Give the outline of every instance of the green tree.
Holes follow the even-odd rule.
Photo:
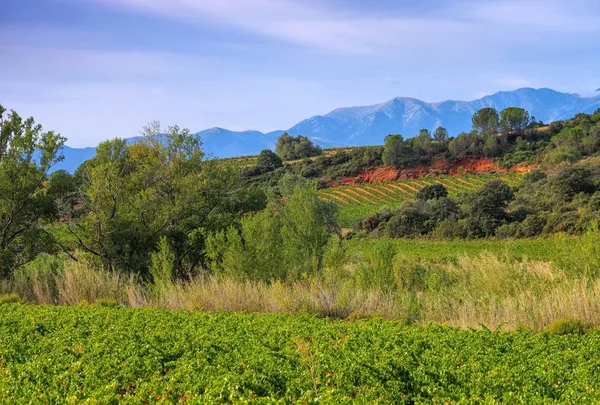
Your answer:
[[[297,137],[293,137],[286,133],[283,133],[278,139],[276,145],[276,153],[282,160],[292,160],[321,155],[323,150],[318,146],[313,144],[311,140],[305,136],[299,135]]]
[[[516,107],[507,107],[500,112],[500,126],[502,131],[511,132],[515,132],[520,135],[530,123],[530,116],[528,111],[522,108]]]
[[[187,276],[204,262],[205,235],[216,230],[223,229],[238,221],[243,213],[261,209],[265,206],[251,193],[241,188],[239,171],[213,160],[205,160],[201,147],[201,141],[187,130],[174,126],[160,132],[154,127],[145,127],[143,140],[131,145],[119,139],[102,143],[97,149],[97,155],[86,166],[82,178],[83,201],[86,213],[77,225],[70,228],[80,247],[98,259],[104,269],[111,271],[124,271],[149,276],[150,257],[157,247],[161,237],[165,237],[174,255],[174,265],[176,276]]]
[[[430,185],[424,187],[417,192],[416,197],[417,199],[425,201],[442,198],[448,197],[448,192],[446,188],[441,184],[437,183]]]
[[[390,134],[385,137],[384,144],[384,148],[382,156],[382,162],[386,165],[398,168],[403,166],[412,153],[412,149],[406,145],[402,136],[398,134]]]
[[[293,193],[284,204],[282,215],[282,227],[281,231],[284,253],[286,258],[287,266],[291,272],[293,277],[298,277],[302,274],[311,271],[315,273],[319,269],[324,249],[331,235],[335,233],[340,235],[340,229],[336,219],[336,205],[319,199],[315,184],[308,187],[296,187]]]
[[[57,206],[45,186],[49,169],[63,158],[60,152],[66,139],[51,131],[43,132],[41,125],[35,123],[34,118],[22,119],[14,110],[7,114],[7,110],[0,105],[0,276],[6,276],[13,269],[34,258],[39,251],[44,248],[43,243],[48,237],[42,226],[44,221],[51,221],[56,218]]]
[[[435,152],[433,144],[433,140],[430,131],[427,129],[421,129],[418,135],[413,139],[413,143],[418,154],[422,156],[431,156]]]
[[[268,149],[265,149],[260,152],[258,156],[256,165],[262,173],[269,172],[274,170],[283,166],[283,163],[280,157],[272,151]]]
[[[489,107],[478,110],[473,116],[472,121],[473,129],[477,130],[479,134],[485,133],[489,133],[494,134],[498,131],[499,123],[499,115],[496,109]]]
[[[484,185],[482,189],[473,194],[469,199],[468,216],[468,228],[469,236],[474,237],[483,237],[493,235],[496,229],[506,221],[508,217],[506,210],[509,203],[514,199],[514,193],[512,189],[502,181],[490,181]]]

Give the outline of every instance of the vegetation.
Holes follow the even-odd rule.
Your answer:
[[[442,187],[453,199],[462,194],[470,194],[482,187],[486,182],[500,180],[515,187],[521,179],[521,175],[514,173],[506,174],[486,174],[446,176],[432,176],[396,181],[376,183],[369,183],[326,188],[319,190],[319,196],[323,199],[335,203],[338,207],[338,219],[341,226],[348,228],[353,227],[358,219],[364,219],[380,211],[383,213],[396,211],[406,202],[419,198],[419,192],[435,185]]]
[[[566,335],[472,331],[437,326],[409,327],[382,320],[361,321],[351,324],[327,321],[306,316],[295,317],[267,315],[211,314],[111,308],[103,306],[43,307],[10,304],[3,306],[3,317],[0,326],[0,357],[5,360],[0,377],[0,398],[1,402],[52,403],[83,403],[91,401],[106,403],[248,402],[399,403],[418,403],[434,401],[459,402],[547,403],[556,402],[588,403],[599,401],[595,354],[598,350],[598,332]]]
[[[484,109],[473,115],[473,131],[451,138],[445,129],[422,130],[412,138],[388,134],[383,146],[321,151],[306,138],[281,135],[275,153],[266,149],[256,157],[222,160],[206,160],[200,140],[176,125],[163,130],[157,122],[147,126],[136,144],[117,139],[100,144],[95,158],[83,163],[74,174],[50,170],[59,159],[64,138],[0,107],[0,377],[0,402],[54,403],[251,402],[507,402],[598,401],[593,355],[600,323],[600,163],[600,111],[542,127],[522,108]],[[499,174],[465,174],[460,165],[485,156]],[[427,164],[452,161],[454,176],[438,175]],[[369,170],[383,166],[381,171],[403,180],[374,182]],[[525,176],[497,167],[527,163]],[[270,312],[270,315],[203,313],[211,311]]]
[[[283,133],[278,139],[276,145],[276,153],[284,160],[293,160],[320,155],[322,151],[320,147],[313,144],[311,140],[299,134],[297,137],[293,137],[286,133]]]

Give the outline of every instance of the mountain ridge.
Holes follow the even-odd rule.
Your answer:
[[[445,126],[452,137],[471,129],[471,116],[480,108],[491,107],[501,110],[510,106],[525,108],[531,116],[546,123],[569,118],[579,113],[591,113],[600,107],[600,96],[583,97],[575,93],[564,93],[548,88],[537,89],[526,87],[510,91],[501,91],[471,101],[455,100],[448,100],[436,102],[427,102],[411,97],[396,97],[378,104],[337,108],[324,115],[316,115],[301,121],[288,129],[264,133],[256,130],[234,131],[219,127],[214,127],[194,133],[202,138],[204,148],[211,157],[228,157],[255,154],[261,150],[274,148],[277,137],[285,131],[294,136],[301,134],[310,138],[316,143],[324,147],[362,146],[367,145],[382,144],[385,136],[390,133],[399,133],[407,137],[415,136],[421,128],[432,130],[439,126]],[[64,161],[55,166],[54,170],[63,169],[73,172],[82,162],[94,156],[95,147],[73,148],[66,146],[63,151],[65,156]]]

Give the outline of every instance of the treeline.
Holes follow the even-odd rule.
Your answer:
[[[452,144],[466,135],[452,139],[441,129],[407,140],[391,135],[383,147],[353,148],[337,154],[322,155],[290,165],[284,159],[297,157],[296,153],[323,153],[303,137],[284,137],[277,152],[262,151],[255,165],[240,168],[232,161],[206,160],[200,139],[176,126],[163,129],[156,123],[144,128],[142,140],[132,144],[120,139],[100,143],[95,157],[82,164],[73,175],[60,170],[48,176],[53,165],[62,159],[60,152],[65,140],[53,131],[45,132],[34,121],[0,109],[0,276],[6,278],[28,263],[54,255],[110,273],[134,274],[142,280],[187,280],[202,274],[226,273],[234,277],[268,280],[274,278],[294,279],[321,271],[326,260],[334,260],[342,236],[336,220],[336,206],[318,199],[317,182],[385,163],[400,156],[397,166],[450,153]],[[529,236],[560,231],[579,233],[598,216],[598,172],[594,167],[571,167],[549,176],[537,171],[529,175],[516,191],[503,184],[490,183],[472,197],[449,199],[440,188],[423,190],[418,199],[393,212],[382,212],[357,224],[356,234],[387,234],[394,237],[433,235],[447,237]],[[597,152],[600,111],[592,115],[581,114],[570,120],[553,124],[544,132],[528,133],[533,124],[511,124],[506,139],[510,153],[529,151],[553,164],[570,161]],[[488,135],[502,141],[502,134],[495,133],[493,110],[474,116],[477,141]],[[498,124],[502,128],[504,113],[499,113]],[[494,125],[486,130],[479,121]],[[399,146],[397,155],[389,145]]]
[[[268,151],[260,152],[279,156],[281,161],[275,166],[258,164],[245,170],[244,176],[249,184],[273,184],[287,172],[292,172],[306,178],[319,179],[323,184],[348,176],[353,176],[370,169],[384,165],[396,168],[405,168],[423,164],[428,164],[437,159],[459,160],[467,157],[490,158],[498,161],[502,167],[509,168],[521,163],[540,164],[547,168],[567,163],[571,163],[600,151],[600,110],[592,114],[579,114],[568,120],[554,122],[548,126],[538,121],[522,108],[510,107],[499,112],[493,108],[485,108],[476,112],[472,118],[472,132],[463,132],[452,138],[445,128],[439,127],[433,132],[423,128],[415,137],[406,138],[399,134],[391,134],[385,137],[383,146],[370,146],[341,149],[328,155],[315,152],[289,157],[287,150],[295,149],[293,145],[282,150],[279,144],[294,145],[302,144],[304,149],[314,151],[306,146],[311,140],[302,136],[294,138],[284,133],[278,142],[275,153]],[[296,160],[290,164],[285,160]]]
[[[350,237],[368,236],[372,237],[387,236],[394,238],[413,238],[427,235],[438,238],[480,238],[494,236],[503,238],[532,237],[562,232],[573,234],[583,234],[600,220],[600,165],[595,164],[588,166],[570,166],[550,175],[538,170],[528,173],[515,189],[500,181],[492,181],[485,184],[477,192],[460,194],[455,198],[450,198],[444,186],[440,184],[426,186],[417,193],[415,200],[407,201],[397,210],[384,209],[357,222]]]

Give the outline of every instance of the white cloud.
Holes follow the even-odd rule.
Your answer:
[[[439,49],[444,47],[461,48],[487,40],[487,45],[507,42],[528,43],[541,41],[539,37],[522,34],[537,29],[545,29],[547,34],[558,35],[562,32],[579,32],[594,29],[600,25],[600,17],[588,11],[592,1],[574,0],[567,3],[556,0],[518,0],[470,1],[456,2],[422,16],[406,15],[400,11],[385,15],[371,12],[366,1],[362,13],[327,7],[324,2],[313,0],[295,1],[287,0],[87,0],[109,6],[172,17],[206,24],[223,25],[287,42],[314,48],[347,53],[373,53],[389,51],[393,49],[418,50],[428,46]]]

